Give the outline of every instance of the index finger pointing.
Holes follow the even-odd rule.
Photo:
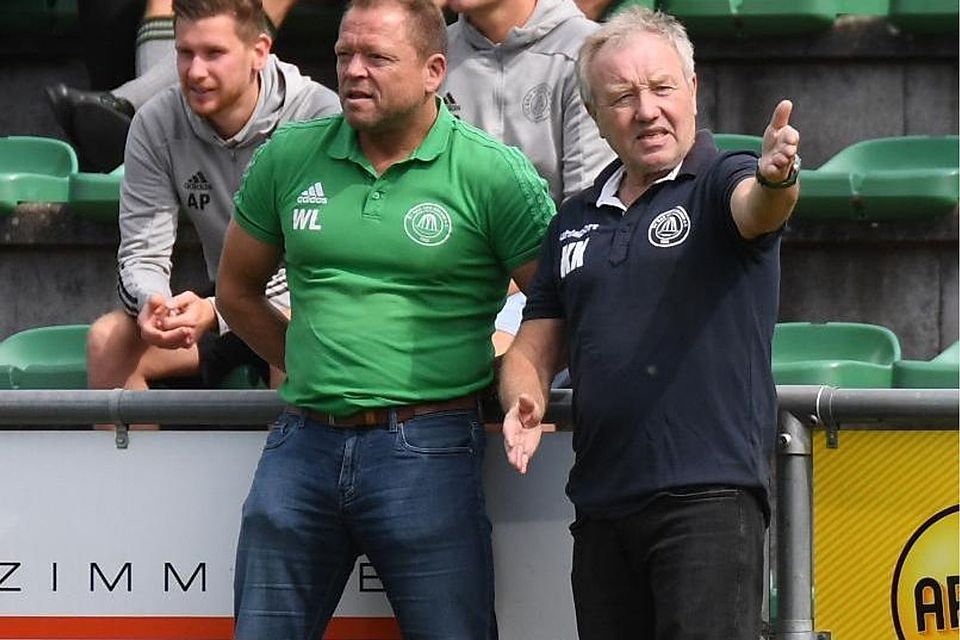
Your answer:
[[[779,129],[787,125],[791,114],[793,106],[791,100],[782,100],[776,107],[774,111],[770,122],[770,126],[775,129]]]

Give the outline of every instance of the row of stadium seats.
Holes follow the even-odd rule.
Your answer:
[[[893,332],[883,326],[855,323],[791,323],[777,324],[773,342],[773,370],[776,384],[828,385],[843,388],[960,388],[960,341],[929,361],[902,360],[899,340]],[[83,389],[86,385],[85,344],[88,325],[66,325],[29,329],[10,336],[0,343],[0,389]],[[223,386],[227,388],[248,388],[263,387],[254,371],[241,368],[233,372]]]
[[[882,221],[927,219],[944,215],[954,210],[960,197],[960,138],[956,136],[905,136],[861,141],[843,149],[819,168],[801,170],[801,194],[795,215],[802,219]],[[66,202],[75,214],[99,221],[112,222],[117,218],[122,166],[109,174],[78,172],[76,154],[68,143],[56,139],[21,136],[0,138],[0,215],[10,214],[20,202]],[[717,143],[724,150],[748,149],[760,152],[761,137],[736,134],[717,134]]]
[[[780,36],[813,33],[830,29],[838,17],[848,14],[882,16],[893,26],[912,33],[957,33],[958,3],[954,0],[657,0],[627,0],[618,6],[640,5],[660,9],[675,15],[683,21],[693,36]],[[77,0],[4,0],[0,9],[0,33],[21,33],[28,32],[52,34],[78,30]],[[309,12],[305,9],[298,11],[308,16]]]
[[[28,329],[9,336],[0,343],[0,390],[29,389],[86,389],[86,338],[89,328],[88,324],[75,324],[43,327]],[[253,366],[240,366],[228,374],[221,386],[226,389],[243,389],[264,388],[264,385]]]
[[[885,221],[933,218],[949,213],[957,206],[960,188],[960,140],[957,136],[902,136],[861,141],[844,148],[817,169],[801,169],[801,194],[794,215],[802,219]],[[747,149],[760,153],[761,137],[735,134],[717,134],[717,145],[726,150]]]

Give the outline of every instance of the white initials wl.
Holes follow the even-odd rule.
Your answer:
[[[589,241],[589,238],[580,241],[567,244],[562,247],[562,253],[560,263],[560,275],[561,279],[566,277],[572,271],[583,266],[584,256],[585,250]]]
[[[293,208],[293,230],[319,230],[323,227],[317,220],[319,213],[319,209],[309,209]]]

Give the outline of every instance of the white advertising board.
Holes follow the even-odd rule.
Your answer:
[[[102,638],[212,638],[229,637],[234,556],[240,513],[266,432],[218,431],[132,432],[128,449],[116,449],[112,431],[0,431],[0,638],[96,637],[97,620],[129,622],[126,631],[108,632],[104,621]],[[485,473],[488,508],[493,523],[499,624],[502,639],[560,640],[576,636],[569,582],[572,508],[562,492],[571,460],[570,433],[547,434],[527,476],[521,477],[505,464],[500,434],[490,434]],[[332,623],[327,638],[398,638],[389,623],[392,613],[373,568],[362,558],[350,580],[335,617],[342,621],[388,621],[380,627]],[[79,623],[88,635],[69,630]],[[169,632],[174,620],[182,631]]]

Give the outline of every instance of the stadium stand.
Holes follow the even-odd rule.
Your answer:
[[[73,174],[69,177],[69,191],[68,204],[72,213],[98,221],[116,223],[118,219],[120,188],[124,172],[123,164],[108,174],[98,173],[80,172]]]
[[[76,31],[78,27],[78,19],[77,0],[5,0],[0,5],[0,34],[16,34],[31,33],[35,35],[56,36]]]
[[[919,34],[958,34],[958,13],[960,6],[956,0],[890,0],[889,19],[892,24],[908,32]]]
[[[86,340],[89,324],[74,324],[41,327],[29,329],[13,334],[0,342],[0,389],[83,389],[87,388],[86,375]],[[253,366],[240,366],[231,371],[219,387],[225,389],[245,389],[266,388]]]
[[[893,362],[900,360],[901,352],[898,337],[888,328],[877,325],[843,322],[814,323],[790,322],[777,324],[774,335],[772,356],[774,378],[777,384],[805,384],[828,385],[847,388],[891,388]]]
[[[875,221],[879,220],[920,219],[948,214],[956,208],[960,194],[958,187],[960,176],[960,139],[956,136],[904,136],[862,141],[842,150],[816,170],[801,170],[801,196],[794,214],[805,219],[819,218]]]
[[[57,139],[33,136],[11,136],[0,138],[0,214],[11,214],[20,202],[66,202],[68,198],[68,177],[77,172],[78,167],[76,154],[69,144]]]
[[[86,363],[85,344],[89,324],[73,324],[29,329],[15,334],[0,342],[0,389],[81,389],[86,387]]]
[[[888,326],[900,339],[905,356],[926,364],[957,337],[957,116],[956,30],[959,4],[937,0],[845,0],[781,2],[754,0],[622,0],[607,13],[634,4],[674,11],[691,26],[698,57],[700,126],[715,130],[722,148],[754,148],[770,105],[785,96],[794,100],[804,166],[799,208],[783,237],[781,321],[820,319],[872,322]],[[0,153],[0,271],[25,275],[0,280],[0,299],[7,301],[0,316],[0,339],[29,328],[89,321],[115,305],[117,174],[79,174],[70,147],[52,138],[63,134],[43,104],[41,88],[55,81],[83,88],[88,80],[76,17],[77,0],[11,0],[0,4],[0,33],[10,34],[0,44],[0,136],[27,134],[46,137],[66,157],[60,169],[36,168],[33,152]],[[281,30],[276,50],[331,87],[335,84],[334,59],[323,43],[332,44],[338,10],[321,3],[300,3]],[[173,268],[177,287],[199,287],[206,283],[199,243],[190,225],[182,224]],[[57,185],[53,192],[13,195],[29,173]],[[866,161],[871,176],[851,180],[852,166]],[[24,286],[37,280],[36,296],[23,296]],[[916,142],[920,137],[939,139],[937,149]],[[697,27],[698,21],[721,27],[718,31]]]
[[[739,0],[727,2],[706,2],[702,0],[660,0],[658,7],[678,17],[687,27],[692,37],[705,36],[724,36],[765,37],[814,33],[830,29],[837,16],[836,0],[792,0],[788,2],[771,2],[767,0]]]
[[[940,354],[929,361],[907,360],[899,360],[893,363],[893,388],[960,388],[960,341],[954,343]]]
[[[758,136],[742,134],[722,133],[714,133],[714,139],[716,144],[719,149],[723,151],[749,150],[759,154],[762,148],[762,137]]]

